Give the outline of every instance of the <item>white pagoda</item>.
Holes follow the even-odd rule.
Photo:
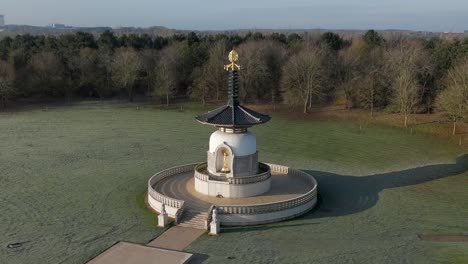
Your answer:
[[[238,58],[237,51],[233,50],[229,53],[230,64],[225,65],[225,69],[229,71],[228,96],[228,101],[226,105],[196,117],[199,122],[210,125],[215,126],[218,130],[211,134],[209,144],[209,149],[207,153],[207,161],[206,166],[200,166],[198,172],[207,174],[211,181],[198,180],[195,176],[195,189],[199,192],[211,196],[220,196],[228,198],[239,197],[247,197],[262,194],[270,189],[270,171],[267,165],[258,162],[258,153],[256,145],[256,138],[254,134],[248,131],[248,127],[265,123],[271,119],[268,115],[259,113],[241,105],[238,99],[238,71],[241,67],[237,64]],[[228,184],[234,182],[238,184]]]

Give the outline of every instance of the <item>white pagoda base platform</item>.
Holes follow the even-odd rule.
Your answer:
[[[317,183],[313,176],[303,171],[275,164],[266,164],[270,169],[270,175],[267,180],[261,180],[262,184],[269,184],[267,191],[255,196],[247,197],[230,198],[223,196],[201,194],[197,189],[204,182],[210,181],[209,176],[203,178],[203,173],[197,176],[197,172],[203,171],[204,164],[189,164],[168,169],[160,172],[151,177],[148,183],[148,202],[151,208],[160,212],[163,204],[169,217],[175,218],[175,223],[189,225],[193,223],[199,228],[209,229],[211,221],[211,213],[214,207],[218,213],[217,218],[221,226],[255,225],[281,221],[297,217],[306,213],[315,207],[317,200]],[[224,185],[229,186],[221,193],[232,195],[233,186],[242,184],[227,181]],[[185,210],[191,213],[184,216]],[[200,225],[200,218],[204,221]]]

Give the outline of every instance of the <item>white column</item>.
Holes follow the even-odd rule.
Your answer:
[[[217,218],[217,212],[215,207],[212,212],[212,220],[210,224],[210,230],[209,234],[214,235],[216,235],[220,233],[220,223],[218,219]]]
[[[165,209],[165,205],[163,202],[161,206],[161,211],[158,217],[158,226],[160,227],[164,227],[168,225],[168,215]]]

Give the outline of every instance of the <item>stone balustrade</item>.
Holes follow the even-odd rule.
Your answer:
[[[280,174],[300,177],[303,183],[310,186],[310,190],[301,195],[291,199],[275,202],[258,204],[230,205],[212,205],[208,211],[207,217],[204,220],[204,228],[207,229],[211,221],[211,215],[213,207],[217,207],[218,219],[221,225],[230,226],[252,225],[276,222],[293,218],[303,214],[312,209],[317,204],[317,183],[313,176],[303,171],[279,165],[261,163],[264,167],[260,169],[261,173],[251,178],[257,179],[263,177],[267,177],[265,181],[256,182],[252,184],[240,185],[249,181],[251,177],[242,177],[245,181],[239,184],[239,182],[228,182],[227,177],[222,181],[213,181],[211,175],[208,174],[206,169],[207,163],[201,164],[189,164],[168,169],[155,174],[148,182],[148,202],[152,208],[159,212],[163,203],[169,216],[175,218],[176,225],[183,212],[185,205],[184,201],[166,196],[156,190],[155,186],[168,177],[174,176],[180,174],[194,172],[195,178],[195,188],[197,188],[197,183],[202,184],[215,183],[222,187],[230,188],[228,194],[223,197],[249,197],[257,195],[251,193],[263,189],[268,189],[271,179],[271,174]],[[246,195],[245,193],[248,186],[252,188],[246,191],[252,192]],[[241,188],[243,192],[239,192],[236,188]],[[224,189],[214,189],[218,192]],[[186,177],[193,177],[190,174]],[[264,183],[269,185],[263,186]]]
[[[222,177],[213,175],[209,175],[207,171],[207,163],[203,163],[196,166],[194,172],[195,170],[195,177],[198,179],[206,182],[210,180],[215,181],[222,181],[227,182],[230,184],[234,184],[238,185],[245,184],[250,184],[259,182],[264,181],[271,177],[271,170],[269,165],[263,163],[259,163],[259,169],[261,173],[252,176],[234,177]]]
[[[207,172],[207,163],[202,163],[195,166],[194,171],[195,177],[203,181],[207,181],[210,180],[210,177]]]
[[[262,214],[280,211],[301,206],[314,200],[317,196],[317,182],[312,176],[307,173],[300,170],[293,169],[285,166],[278,165],[268,164],[271,168],[273,172],[285,173],[296,176],[304,177],[313,188],[306,193],[298,197],[291,199],[279,202],[265,204],[245,205],[226,205],[216,206],[219,214]]]
[[[164,195],[156,191],[153,187],[160,181],[170,176],[182,173],[189,172],[193,171],[193,170],[198,163],[193,164],[189,164],[175,167],[164,170],[154,175],[149,179],[148,184],[148,195],[152,197],[155,200],[168,206],[179,209],[177,212],[181,213],[184,205],[184,201],[172,198]]]

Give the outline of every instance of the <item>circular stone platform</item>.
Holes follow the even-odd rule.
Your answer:
[[[263,194],[251,197],[239,198],[219,198],[202,194],[195,190],[194,168],[200,164],[191,164],[169,169],[156,174],[148,181],[148,201],[151,207],[159,212],[163,203],[168,214],[179,222],[184,210],[194,212],[199,212],[206,216],[206,229],[210,220],[210,213],[214,205],[217,210],[221,225],[249,225],[275,222],[293,218],[305,213],[314,207],[317,201],[317,182],[311,175],[305,172],[280,165],[268,164],[271,169],[271,189]]]

